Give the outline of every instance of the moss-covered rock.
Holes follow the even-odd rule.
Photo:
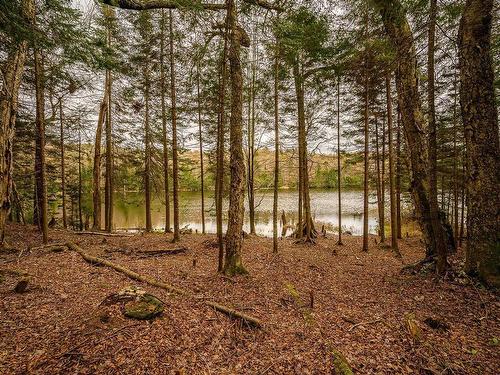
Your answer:
[[[124,306],[124,315],[130,318],[138,319],[143,320],[149,320],[154,318],[163,312],[164,309],[163,304],[159,299],[149,294],[143,294],[145,295],[138,296],[138,298],[132,301],[127,302]]]

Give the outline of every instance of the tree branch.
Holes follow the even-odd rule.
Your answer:
[[[124,9],[139,10],[158,9],[163,8],[167,9],[190,8],[198,8],[208,10],[218,10],[225,9],[225,4],[209,3],[202,3],[201,0],[98,0],[100,3]]]
[[[333,64],[332,65],[322,66],[310,69],[304,72],[303,75],[304,79],[320,71],[322,71],[331,70],[337,68],[337,65]]]
[[[283,9],[283,8],[277,5],[269,3],[267,0],[242,0],[245,2],[249,4],[253,4],[269,10],[274,10],[279,12],[284,10]]]

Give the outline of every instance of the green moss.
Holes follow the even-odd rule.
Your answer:
[[[244,266],[240,263],[237,263],[237,264],[229,266],[227,264],[225,265],[223,273],[227,276],[245,275],[249,273],[248,272]]]
[[[138,300],[131,301],[124,305],[124,312],[125,316],[136,319],[145,320],[152,319],[162,313],[164,309],[163,304],[160,300],[153,296],[148,294],[144,294],[146,295],[140,296]]]
[[[338,375],[353,375],[353,371],[351,369],[347,360],[343,355],[342,353],[335,349],[332,349],[333,361],[333,374]]]

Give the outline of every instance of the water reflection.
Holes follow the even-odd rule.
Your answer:
[[[144,195],[139,193],[129,193],[125,194],[115,194],[114,225],[117,230],[130,229],[139,229],[145,227],[145,218]],[[338,204],[336,190],[316,190],[311,190],[311,207],[314,220],[319,228],[323,225],[330,232],[338,232]],[[363,192],[359,190],[347,190],[342,192],[342,225],[343,231],[348,231],[356,235],[362,234],[363,218]],[[201,232],[202,227],[201,216],[201,194],[197,192],[180,192],[180,223],[181,227],[187,226],[192,229]],[[273,190],[266,190],[257,192],[256,203],[256,230],[259,235],[272,236],[272,222]],[[298,196],[298,191],[280,191],[278,204],[280,215],[284,211],[288,224],[295,224]],[[205,193],[205,223],[206,231],[213,234],[216,230],[215,209],[213,194]],[[164,202],[157,198],[152,201],[152,221],[154,230],[163,230],[165,225],[165,215]],[[369,233],[375,233],[377,229],[377,211],[374,197],[370,197],[369,210]],[[248,207],[246,207],[244,230],[249,231],[248,212]],[[224,215],[227,216],[228,200],[224,199]],[[282,223],[280,219],[278,225],[281,234]],[[173,218],[171,218],[171,226],[173,226]]]

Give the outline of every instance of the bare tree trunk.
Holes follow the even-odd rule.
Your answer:
[[[462,157],[462,174],[461,179],[462,177],[461,184],[461,208],[460,227],[460,231],[458,237],[458,247],[462,247],[462,241],[464,237],[465,214],[466,200],[465,174],[465,157]]]
[[[197,88],[198,112],[199,142],[200,164],[200,169],[201,191],[201,209],[202,229],[202,233],[205,234],[205,215],[204,192],[204,171],[203,148],[202,125],[201,107],[200,84],[200,76],[199,61],[197,64]]]
[[[101,196],[100,192],[101,164],[101,146],[103,125],[107,114],[107,92],[108,88],[107,79],[107,75],[106,75],[104,95],[100,107],[97,124],[94,148],[93,182],[93,230],[98,231],[101,229]]]
[[[342,211],[341,188],[341,160],[340,137],[340,86],[341,80],[339,75],[337,85],[337,169],[338,191],[338,224],[339,232],[337,245],[343,245],[342,240]]]
[[[279,74],[279,50],[278,39],[276,39],[276,52],[274,65],[274,147],[275,145],[274,154],[274,181],[273,204],[273,252],[278,253],[278,227],[277,223],[278,219],[278,198],[279,176]]]
[[[244,195],[245,171],[243,151],[242,113],[243,101],[242,94],[243,88],[242,71],[240,57],[241,46],[249,47],[249,39],[245,32],[238,23],[236,5],[234,0],[226,0],[229,33],[229,56],[231,80],[231,105],[230,128],[230,165],[231,173],[228,220],[228,227],[226,235],[226,249],[224,267],[223,272],[227,275],[243,274],[247,272],[242,263],[242,233],[244,209]]]
[[[364,193],[363,216],[363,245],[362,250],[366,252],[368,251],[368,195],[369,191],[368,178],[369,145],[369,114],[368,87],[368,74],[366,70],[365,74],[364,95]]]
[[[227,48],[229,29],[228,25],[229,19],[226,15],[226,25],[224,35],[223,53],[222,54],[220,78],[218,101],[219,101],[219,105],[217,129],[217,154],[216,177],[215,196],[216,194],[216,220],[218,244],[219,251],[218,258],[218,272],[223,272],[224,254],[224,244],[222,224],[222,217],[224,185],[224,158],[225,128],[225,104],[226,78],[227,74],[226,70]]]
[[[433,257],[438,253],[438,270],[443,271],[446,267],[445,258],[446,254],[445,231],[442,224],[436,225],[428,213],[431,212],[431,195],[428,168],[429,159],[424,134],[424,121],[418,89],[416,55],[413,38],[413,34],[406,18],[405,11],[398,0],[374,0],[374,3],[380,12],[387,35],[396,49],[396,53],[399,64],[397,70],[396,79],[403,126],[405,133],[408,149],[411,174],[411,192],[423,235],[428,257]]]
[[[81,145],[81,131],[79,128],[78,133],[78,210],[79,226],[79,230],[83,232],[83,226],[82,205],[82,169],[81,152],[82,154]]]
[[[59,100],[59,107],[60,129],[60,154],[61,160],[60,158],[61,170],[61,185],[62,203],[63,227],[67,230],[67,221],[66,200],[65,177],[65,156],[64,133],[63,114],[62,97]]]
[[[106,158],[105,181],[105,228],[107,232],[111,232],[113,224],[113,161],[112,138],[112,77],[111,70],[107,68],[106,75],[107,73],[107,78],[106,82],[108,86],[106,91],[107,95],[107,106],[106,125],[105,129],[106,135]],[[108,6],[105,11],[105,17],[107,18],[107,22],[109,23],[111,18],[114,17],[114,11]],[[107,27],[107,42],[108,48],[111,48],[111,34],[110,25],[108,23]]]
[[[454,221],[453,219],[454,228],[453,232],[456,246],[458,246],[459,240],[458,241],[459,231],[459,216],[458,209],[459,205],[458,198],[458,184],[459,180],[458,173],[458,162],[459,154],[458,156],[457,137],[458,128],[457,123],[457,83],[455,78],[454,81],[454,95],[453,118],[453,184],[454,206],[453,210],[454,214]]]
[[[313,242],[312,221],[310,203],[308,169],[307,144],[305,116],[304,78],[301,69],[300,62],[296,61],[293,66],[293,72],[297,103],[298,131],[299,174],[299,217],[297,233],[299,238],[303,238],[307,242]]]
[[[174,220],[174,232],[173,241],[175,242],[180,240],[179,225],[179,199],[178,162],[177,128],[176,92],[175,83],[174,45],[173,36],[173,17],[172,10],[169,8],[169,47],[170,53],[169,57],[170,61],[170,72],[171,106],[172,128],[172,142],[173,164],[173,198]]]
[[[402,175],[401,166],[401,114],[399,104],[397,106],[397,123],[396,146],[396,172],[395,179],[396,201],[396,211],[397,233],[397,239],[402,239],[401,210],[401,173]]]
[[[380,239],[381,243],[385,243],[385,232],[384,227],[385,223],[384,216],[384,207],[382,189],[381,159],[380,146],[379,141],[378,119],[375,115],[375,140],[376,156],[377,190],[377,201],[379,221],[378,226]]]
[[[36,139],[35,168],[36,194],[36,201],[39,223],[38,223],[42,233],[44,245],[48,242],[48,222],[47,217],[48,213],[47,200],[46,171],[45,150],[45,109],[44,86],[43,58],[39,49],[35,46],[34,51],[36,98]]]
[[[459,30],[460,92],[460,101],[466,142],[467,176],[466,190],[467,196],[467,232],[466,271],[471,274],[476,274],[486,283],[495,287],[500,287],[500,154],[498,118],[495,96],[493,63],[491,53],[491,31],[494,5],[492,0],[467,0],[463,12]]]
[[[254,61],[251,65],[251,78],[249,94],[247,141],[248,145],[247,168],[247,193],[249,208],[249,216],[250,234],[256,234],[255,225],[255,198],[254,183],[255,141],[255,98],[256,62]],[[255,61],[255,48],[253,51],[253,58]]]
[[[107,104],[108,109],[106,117],[106,173],[105,196],[105,205],[106,209],[105,220],[105,225],[106,231],[111,233],[113,226],[113,149],[111,117],[111,81],[112,83],[111,71],[108,70],[108,93]]]
[[[13,187],[12,172],[13,174],[13,145],[15,130],[15,126],[18,104],[18,99],[19,89],[22,79],[27,51],[27,40],[21,40],[15,49],[8,54],[3,68],[3,84],[1,89],[0,102],[0,198],[0,248],[6,247],[5,236],[5,223],[11,209],[12,204],[11,199]],[[21,13],[21,17],[27,28],[34,17],[34,0],[22,1]]]
[[[398,247],[397,234],[397,225],[396,198],[395,194],[394,167],[393,135],[393,129],[391,83],[391,78],[389,73],[387,73],[385,79],[387,109],[388,138],[389,160],[389,181],[390,203],[391,236],[391,247],[396,254],[400,255]]]
[[[146,59],[143,70],[144,80],[144,87],[145,113],[144,131],[145,130],[144,136],[145,148],[145,174],[144,178],[145,186],[145,196],[146,230],[148,232],[152,231],[151,206],[151,142],[149,114],[150,108],[149,109],[150,101],[150,67]]]
[[[164,64],[165,36],[165,10],[162,8],[161,15],[161,26],[160,49],[160,74],[161,96],[162,129],[163,153],[163,165],[164,187],[165,209],[165,233],[171,233],[170,222],[170,205],[169,182],[169,164],[168,149],[167,126],[166,97],[165,69]]]
[[[439,208],[437,200],[437,141],[436,126],[435,103],[435,65],[434,61],[435,43],[435,32],[437,8],[437,0],[430,0],[428,47],[428,72],[428,84],[427,88],[428,92],[428,98],[429,138],[428,144],[429,150],[429,175],[430,189],[429,193],[430,213],[430,218],[435,235],[434,237],[437,259],[436,268],[437,274],[445,274],[447,267],[447,262],[446,258],[447,254],[444,232],[440,229],[441,225],[439,215]]]

